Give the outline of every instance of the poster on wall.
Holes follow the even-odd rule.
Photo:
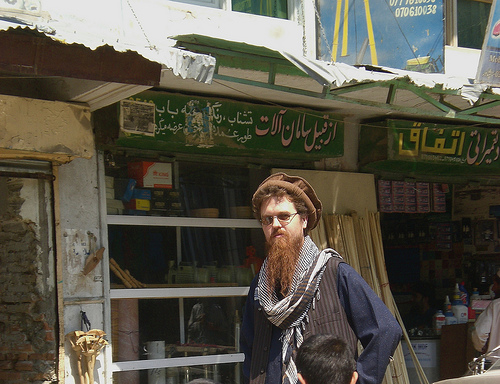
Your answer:
[[[299,159],[313,159],[339,157],[343,155],[344,124],[342,116],[311,110],[262,105],[215,98],[205,98],[159,92],[147,91],[119,103],[120,136],[115,144],[122,146],[156,150],[170,150],[190,153],[261,156],[270,156]]]
[[[338,0],[334,1],[324,0],[319,0],[317,4],[320,20],[320,26],[318,34],[319,59],[324,61],[343,62],[351,65],[366,64],[431,73],[443,72],[444,44],[443,0]]]
[[[490,17],[488,22],[488,26],[486,30],[477,73],[476,78],[476,82],[483,83],[495,86],[500,86],[500,7],[497,7],[497,0],[493,0],[493,1],[490,11]]]

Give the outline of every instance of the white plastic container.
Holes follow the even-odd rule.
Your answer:
[[[463,303],[459,300],[453,302],[452,306],[452,310],[454,317],[456,317],[458,325],[459,324],[468,323],[468,309],[465,305],[461,304]]]

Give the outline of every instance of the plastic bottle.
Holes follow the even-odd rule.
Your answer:
[[[436,335],[440,335],[441,333],[442,326],[446,324],[446,318],[444,314],[441,310],[438,310],[435,314],[433,318],[434,332],[435,330]]]
[[[447,294],[444,304],[443,311],[446,315],[446,312],[451,312],[451,303],[448,295]]]
[[[452,303],[451,308],[452,311],[454,316],[456,317],[458,324],[467,323],[468,321],[468,309],[466,305],[464,305],[460,297],[459,283],[458,285],[458,282],[456,285]]]
[[[455,300],[460,299],[461,291],[460,293],[459,283],[456,283],[455,286],[453,296],[452,295],[453,300]],[[453,306],[453,301],[452,304]]]
[[[460,295],[460,296],[462,303],[468,307],[469,305],[469,295],[465,287],[465,282],[462,281],[459,285]]]
[[[453,314],[451,311],[445,313],[445,325],[459,324],[457,319]]]

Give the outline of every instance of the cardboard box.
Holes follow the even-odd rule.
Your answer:
[[[169,203],[166,201],[162,201],[152,200],[151,203],[151,209],[154,210],[167,210],[169,207]]]
[[[151,200],[151,190],[147,189],[134,189],[132,194],[132,198],[135,199],[140,199]]]
[[[106,198],[109,199],[114,199],[115,195],[115,191],[114,188],[106,188]]]
[[[123,214],[124,208],[123,202],[120,200],[112,199],[108,199],[106,200],[107,206],[107,214],[110,215],[114,215]]]
[[[134,179],[129,179],[124,193],[122,197],[122,199],[124,202],[128,202],[132,199],[134,190],[136,185],[136,180]]]
[[[149,211],[151,207],[150,204],[150,200],[140,199],[131,199],[130,202],[125,203],[125,207],[128,209],[132,210]]]
[[[114,188],[114,177],[105,175],[105,182],[106,188],[110,188],[110,189]]]
[[[128,163],[128,176],[136,181],[138,187],[149,188],[172,188],[172,163],[165,163],[141,161],[139,162]]]

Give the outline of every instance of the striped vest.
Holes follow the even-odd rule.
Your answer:
[[[316,301],[314,310],[311,308],[308,313],[309,321],[306,325],[303,334],[305,340],[310,336],[316,334],[333,334],[340,338],[344,339],[351,347],[353,351],[357,351],[357,338],[350,326],[345,312],[339,300],[337,286],[337,271],[339,263],[345,262],[338,257],[331,257],[326,266],[326,268],[320,283],[320,300]],[[264,384],[265,382],[272,332],[272,325],[267,319],[264,311],[261,306],[256,303],[254,315],[255,326],[254,331],[254,341],[252,349],[252,357],[250,371],[250,384]]]

